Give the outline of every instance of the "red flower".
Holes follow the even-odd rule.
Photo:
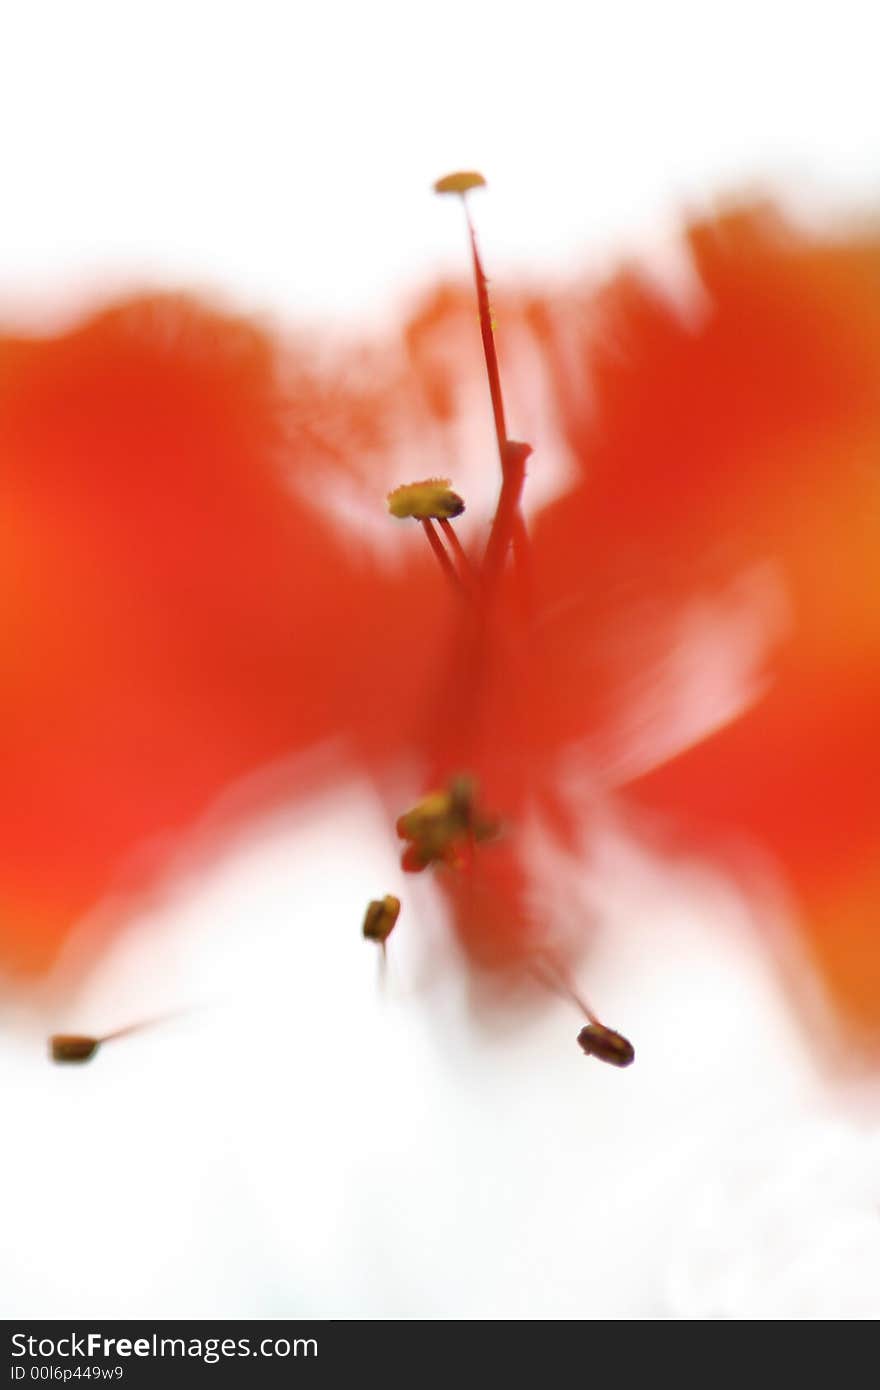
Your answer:
[[[590,763],[595,784],[634,807],[667,808],[681,831],[714,848],[732,831],[772,853],[800,904],[810,942],[850,1021],[871,1029],[880,1015],[875,721],[878,621],[870,578],[876,571],[880,247],[871,238],[834,243],[796,234],[765,210],[750,210],[689,232],[702,298],[690,320],[641,280],[624,276],[602,294],[500,300],[505,344],[528,356],[530,370],[513,379],[551,401],[574,468],[559,497],[525,525],[520,503],[527,470],[540,477],[546,439],[535,437],[536,455],[508,438],[482,266],[474,259],[502,483],[489,535],[459,540],[461,500],[473,516],[467,468],[427,500],[398,495],[384,545],[374,550],[349,519],[365,495],[377,516],[380,487],[430,472],[451,447],[474,366],[458,350],[477,339],[461,292],[441,290],[405,330],[407,359],[379,354],[331,377],[313,369],[303,348],[279,348],[265,333],[184,300],[136,300],[54,340],[1,344],[0,427],[6,464],[4,591],[15,596],[1,737],[5,777],[0,809],[0,943],[7,963],[39,969],[51,959],[73,920],[109,889],[153,880],[171,844],[230,781],[294,751],[331,746],[313,776],[335,777],[358,763],[382,786],[407,868],[433,874],[448,896],[460,942],[477,968],[529,974],[569,995],[577,945],[554,921],[553,888],[534,868],[539,835],[574,863],[589,837],[584,809],[564,788],[573,755]],[[763,610],[763,687],[718,734],[682,720],[673,659],[696,602],[713,601],[753,574],[770,572],[789,613],[784,637]],[[587,1050],[622,1060],[627,1050],[593,1019]],[[396,478],[397,458],[433,458]],[[325,504],[346,494],[346,522]],[[132,851],[153,844],[134,875]]]

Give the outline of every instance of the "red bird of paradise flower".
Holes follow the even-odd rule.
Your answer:
[[[354,480],[358,456],[391,457],[400,434],[456,419],[456,368],[449,359],[461,297],[439,295],[405,335],[423,398],[415,404],[397,367],[363,387],[319,377],[296,345],[281,353],[264,332],[187,300],[146,299],[123,304],[52,340],[0,342],[0,426],[4,455],[2,590],[7,595],[0,815],[0,945],[7,968],[45,969],[78,916],[106,893],[154,882],[176,838],[231,781],[284,755],[334,739],[342,754],[313,773],[333,777],[354,762],[370,770],[391,800],[408,777],[413,795],[396,811],[404,868],[434,874],[448,898],[459,940],[477,969],[533,977],[580,1002],[571,972],[580,941],[554,921],[553,894],[531,859],[537,836],[573,860],[584,849],[584,812],[564,791],[566,761],[586,741],[606,788],[634,808],[661,808],[713,849],[734,831],[772,853],[797,899],[809,942],[846,1021],[867,1039],[880,1019],[880,957],[876,937],[876,605],[869,580],[876,568],[880,244],[871,236],[835,243],[797,234],[760,209],[690,229],[690,247],[703,298],[689,321],[645,283],[623,276],[602,295],[502,299],[504,318],[541,358],[544,390],[566,435],[573,469],[560,496],[525,525],[521,502],[531,448],[508,437],[485,275],[467,218],[501,477],[499,502],[483,549],[464,546],[454,526],[467,499],[437,478],[394,491],[391,514],[414,517],[429,541],[423,556],[404,544],[392,564],[352,545],[352,531],[323,507],[324,491]],[[636,757],[626,713],[666,670],[693,601],[725,590],[756,566],[771,567],[788,609],[786,634],[765,648],[764,684],[738,718],[681,752],[682,733],[666,731]],[[583,1051],[620,1065],[631,1059],[629,1045],[584,1007]],[[465,198],[480,176],[455,175],[437,187]],[[367,934],[385,944],[381,910]]]

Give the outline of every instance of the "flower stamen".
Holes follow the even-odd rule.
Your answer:
[[[482,340],[490,391],[495,429],[502,469],[504,465],[504,448],[507,436],[499,367],[494,339],[494,325],[488,292],[488,281],[482,263],[466,195],[476,187],[485,187],[485,178],[475,171],[462,171],[445,176],[435,183],[434,190],[438,193],[452,193],[460,196],[465,215],[471,250]]]
[[[380,983],[384,983],[387,966],[387,942],[397,922],[401,908],[400,900],[395,895],[387,894],[380,900],[374,900],[369,903],[363,920],[362,933],[365,939],[376,943],[380,948]]]
[[[60,1063],[82,1063],[91,1059],[102,1045],[175,1020],[191,1010],[179,1010],[124,1026],[100,1037],[62,1034],[52,1035],[49,1040],[49,1049],[51,1060]]]
[[[402,866],[406,872],[419,872],[436,862],[458,869],[466,865],[475,845],[497,837],[500,827],[498,820],[477,809],[475,782],[468,774],[460,774],[452,778],[445,789],[430,793],[398,819],[396,826],[398,837],[407,842],[402,857]]]
[[[464,501],[451,487],[451,480],[444,478],[431,478],[400,485],[387,495],[388,511],[398,519],[443,520],[461,515],[465,509]]]
[[[369,903],[363,920],[362,933],[364,938],[380,944],[383,949],[395,926],[401,910],[400,900],[395,895],[387,894],[380,900],[373,900]]]
[[[481,333],[497,444],[502,474],[502,488],[484,560],[484,569],[487,589],[491,590],[500,575],[509,545],[514,541],[514,560],[518,568],[524,564],[527,539],[520,509],[520,501],[525,475],[524,461],[532,451],[531,446],[508,440],[499,365],[495,342],[494,319],[488,294],[488,280],[483,266],[466,195],[474,188],[485,186],[485,179],[473,170],[446,175],[434,185],[436,193],[456,193],[461,199],[465,215],[471,251]]]
[[[537,980],[556,994],[571,1001],[588,1021],[578,1035],[578,1042],[585,1054],[620,1068],[628,1066],[634,1061],[635,1053],[633,1046],[625,1036],[603,1024],[586,1001],[573,986],[564,967],[548,952],[543,952],[531,961],[531,970]]]
[[[596,1021],[582,1028],[578,1036],[578,1042],[585,1054],[611,1065],[621,1068],[631,1065],[635,1057],[633,1045],[621,1034]]]
[[[461,543],[455,529],[447,519],[443,518],[438,523],[446,539],[449,549],[453,554],[457,563],[458,573],[463,582],[469,587],[473,587],[475,583],[475,575],[468,556]]]
[[[444,574],[458,593],[465,594],[464,585],[449,555],[435,529],[432,520],[425,518],[420,522],[433,552],[437,559]]]
[[[508,549],[513,542],[515,558],[528,545],[520,509],[520,501],[525,479],[525,463],[533,451],[529,444],[517,441],[507,440],[504,449],[504,463],[501,492],[484,557],[483,566],[487,587],[491,588],[501,574]]]
[[[420,522],[430,545],[447,579],[459,592],[464,592],[467,584],[466,573],[462,571],[461,560],[467,565],[466,557],[450,523],[450,518],[460,516],[466,508],[463,499],[451,489],[450,479],[431,478],[399,486],[389,493],[387,500],[389,512],[398,519],[414,519]],[[457,571],[433,525],[435,521],[439,522],[450,545],[459,559],[459,571]]]
[[[82,1063],[91,1059],[99,1048],[102,1039],[81,1035],[54,1035],[49,1039],[50,1055],[53,1061],[61,1063]]]

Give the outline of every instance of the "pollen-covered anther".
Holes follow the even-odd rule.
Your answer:
[[[387,894],[383,899],[371,901],[368,905],[363,922],[362,932],[365,939],[376,942],[384,946],[395,926],[401,910],[400,900],[395,895]]]
[[[401,485],[392,491],[387,498],[389,513],[400,519],[413,518],[420,521],[435,520],[447,520],[461,515],[466,507],[461,497],[451,489],[450,480],[434,478]]]
[[[459,774],[452,778],[446,788],[429,794],[397,820],[396,827],[398,837],[408,842],[402,856],[402,867],[409,872],[419,872],[433,863],[443,863],[452,868],[459,868],[466,862],[470,846],[495,838],[500,831],[500,821],[477,807],[475,780],[467,774]]]
[[[82,1035],[54,1035],[49,1039],[50,1054],[53,1061],[61,1063],[82,1063],[90,1060],[99,1048],[101,1039]]]
[[[461,196],[474,189],[486,186],[486,179],[477,171],[456,171],[437,180],[432,187],[436,194],[456,194]]]
[[[595,1057],[601,1061],[620,1068],[627,1067],[634,1061],[635,1053],[633,1045],[621,1034],[598,1022],[592,1022],[582,1028],[578,1036],[578,1042],[586,1055]]]

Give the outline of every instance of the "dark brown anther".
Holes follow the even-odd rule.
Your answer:
[[[586,1055],[595,1057],[599,1060],[620,1068],[627,1067],[634,1061],[635,1053],[632,1044],[621,1034],[597,1022],[593,1022],[583,1027],[578,1035],[578,1042]]]
[[[53,1061],[60,1063],[82,1063],[91,1059],[100,1045],[101,1039],[79,1035],[53,1035],[50,1039],[50,1054]]]
[[[368,904],[362,928],[364,938],[384,945],[393,930],[399,916],[401,905],[398,898],[389,894],[381,900],[373,900]]]

